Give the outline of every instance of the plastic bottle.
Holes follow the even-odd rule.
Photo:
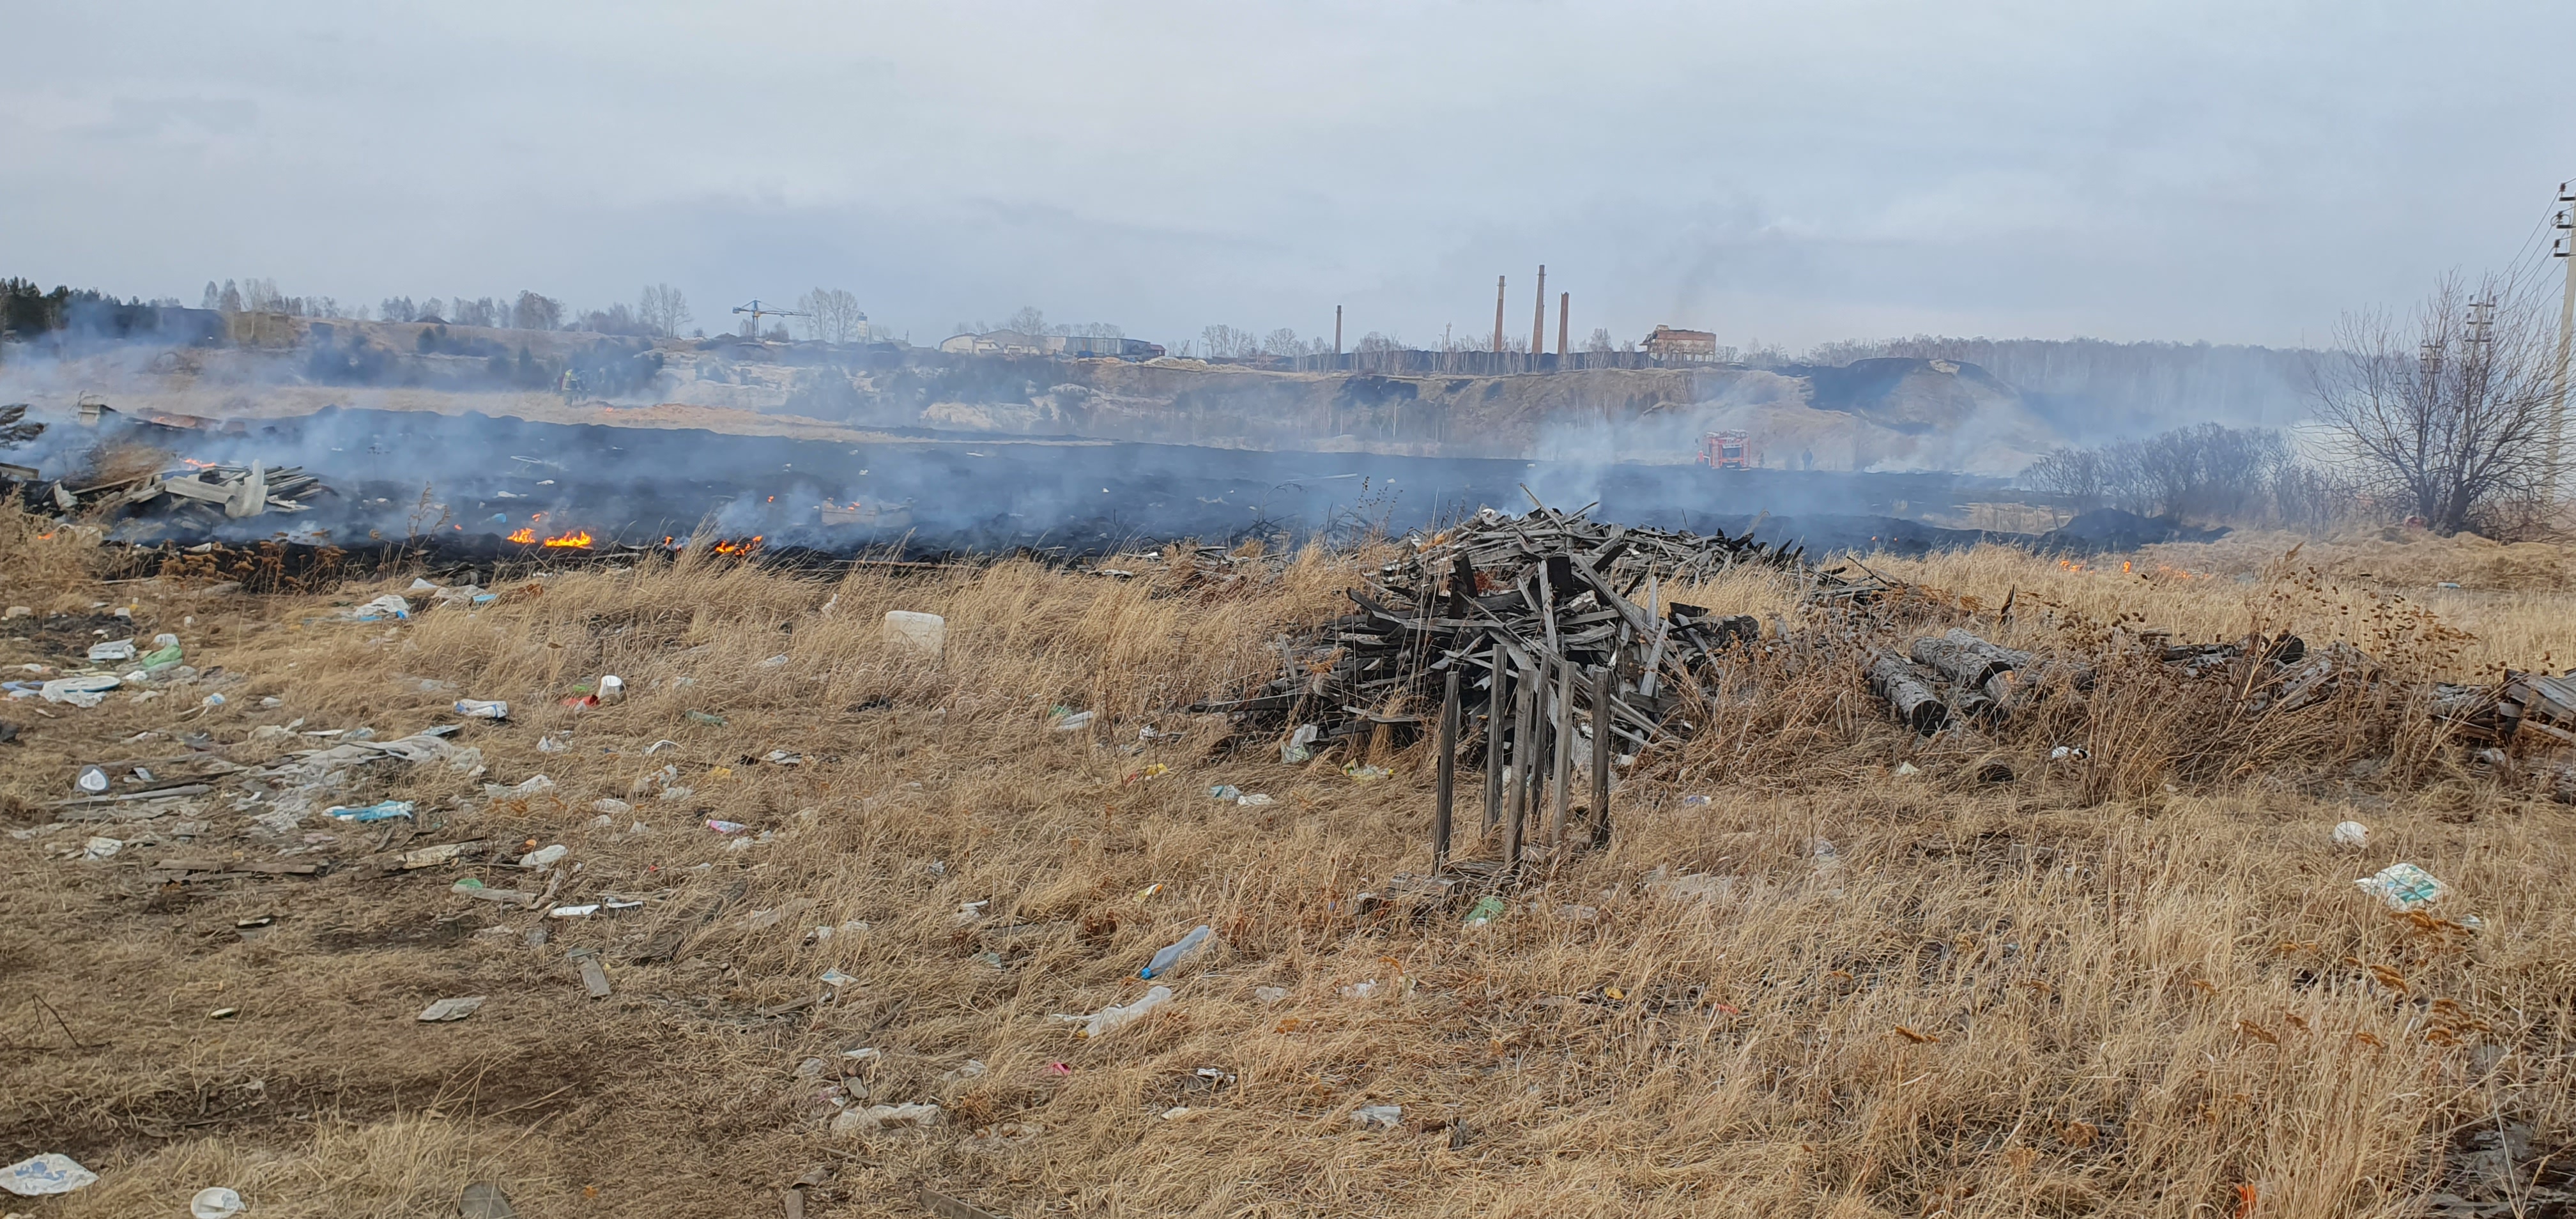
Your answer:
[[[1172,998],[1174,992],[1168,987],[1159,985],[1150,989],[1147,994],[1132,1004],[1107,1006],[1088,1019],[1082,1033],[1085,1038],[1098,1037],[1141,1019]]]
[[[1212,927],[1203,924],[1195,928],[1179,941],[1159,951],[1148,965],[1140,971],[1140,978],[1149,979],[1164,975],[1202,947],[1212,935]]]

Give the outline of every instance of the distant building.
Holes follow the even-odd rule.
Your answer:
[[[1717,357],[1717,341],[1714,333],[1679,329],[1659,324],[1642,344],[1644,351],[1651,356],[1667,360],[1713,362]]]
[[[1053,335],[1030,335],[1015,331],[1003,330],[979,334],[969,333],[956,335],[942,341],[938,346],[941,351],[954,354],[1017,356],[1107,357],[1137,359],[1152,358],[1166,354],[1162,346],[1135,339]]]

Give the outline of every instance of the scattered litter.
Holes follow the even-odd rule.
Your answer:
[[[2389,866],[2373,876],[2355,881],[2356,886],[2379,898],[2391,909],[2400,913],[2412,911],[2441,899],[2448,893],[2448,886],[2412,863],[2401,862]]]
[[[23,1198],[68,1193],[95,1183],[99,1177],[68,1157],[58,1153],[45,1153],[27,1159],[0,1171],[0,1187]]]
[[[1275,1003],[1285,1000],[1289,993],[1285,988],[1273,986],[1257,987],[1253,993],[1256,1001],[1265,1004]]]
[[[1240,800],[1243,794],[1238,787],[1231,785],[1216,785],[1209,788],[1209,796],[1213,799],[1223,802],[1235,802]]]
[[[1140,901],[1150,900],[1163,892],[1166,886],[1161,882],[1155,882],[1138,891],[1136,898]]]
[[[1830,840],[1816,837],[1811,844],[1811,853],[1819,869],[1829,869],[1838,866],[1840,862],[1838,851]]]
[[[443,998],[431,1004],[418,1015],[417,1020],[421,1022],[446,1022],[460,1020],[470,1016],[484,1004],[485,996]]]
[[[229,1219],[242,1213],[246,1208],[240,1196],[235,1190],[225,1187],[210,1187],[195,1194],[189,1202],[189,1212],[193,1219]]]
[[[1339,994],[1345,998],[1366,1000],[1375,997],[1380,988],[1378,983],[1372,979],[1339,988]]]
[[[601,676],[596,685],[596,696],[600,703],[615,703],[623,700],[625,693],[625,685],[621,677],[612,674]]]
[[[453,706],[457,714],[472,718],[503,720],[508,717],[508,703],[504,700],[458,699]]]
[[[69,704],[84,709],[98,706],[104,699],[105,691],[117,689],[124,680],[112,674],[90,675],[60,678],[44,682],[37,689],[38,695],[48,702]]]
[[[603,908],[601,903],[590,903],[589,904],[571,905],[555,907],[549,911],[549,917],[558,919],[583,918],[593,916]]]
[[[477,1182],[465,1186],[459,1201],[459,1219],[517,1219],[517,1213],[498,1184],[490,1182]]]
[[[2338,846],[2348,848],[2361,848],[2367,845],[2370,831],[2365,824],[2355,821],[2347,820],[2337,824],[2332,831],[2332,840]]]
[[[1684,796],[1681,801],[1683,807],[1708,807],[1711,803],[1711,799],[1708,795],[1695,794]]]
[[[89,838],[84,845],[81,858],[87,860],[102,860],[116,856],[126,844],[120,840],[102,836]]]
[[[554,844],[523,855],[518,862],[519,867],[531,869],[539,869],[549,867],[563,859],[568,853],[568,847],[562,844]]]
[[[1276,802],[1273,797],[1264,793],[1247,793],[1238,798],[1236,802],[1238,806],[1247,807],[1262,807],[1271,805]]]
[[[84,767],[79,773],[74,785],[77,790],[93,795],[105,793],[111,785],[111,779],[101,767],[93,765]]]
[[[1353,762],[1344,764],[1341,772],[1358,783],[1369,783],[1391,777],[1393,773],[1390,769]]]
[[[1281,759],[1284,764],[1301,764],[1311,761],[1313,756],[1312,744],[1320,737],[1320,728],[1314,724],[1305,724],[1298,727],[1288,740],[1281,747]]]
[[[373,805],[360,807],[334,806],[326,809],[326,815],[334,819],[365,823],[413,818],[415,802],[388,799]]]
[[[587,947],[571,949],[567,957],[575,964],[589,996],[595,999],[610,997],[612,991],[608,978],[595,950]]]
[[[132,638],[94,644],[87,651],[87,659],[94,663],[128,660],[136,656],[136,649]]]
[[[556,785],[548,776],[538,774],[516,785],[484,784],[484,791],[487,798],[531,798],[554,789]]]
[[[1505,912],[1505,904],[1501,896],[1489,894],[1478,901],[1470,910],[1465,919],[1465,925],[1470,927],[1483,926],[1501,917]]]
[[[2061,745],[2053,748],[2049,754],[2051,761],[2081,761],[2089,758],[2089,751],[2082,747]]]
[[[941,1079],[946,1082],[978,1078],[988,1073],[989,1069],[986,1064],[979,1060],[969,1059],[957,1068],[945,1073]]]
[[[1053,727],[1058,731],[1070,732],[1088,727],[1096,717],[1096,712],[1090,711],[1064,712],[1055,720]]]
[[[538,750],[542,753],[560,753],[565,752],[571,747],[553,736],[544,736],[538,743]]]
[[[2462,585],[2458,582],[2448,581],[2437,582],[2437,588],[2449,590],[2454,590],[2461,589]]]
[[[1168,973],[1184,960],[1199,950],[1212,935],[1212,927],[1202,923],[1177,942],[1159,951],[1139,974],[1140,978],[1151,979]]]
[[[1354,1123],[1362,1129],[1392,1129],[1400,1123],[1402,1112],[1400,1105],[1376,1105],[1359,1107],[1351,1115]]]
[[[837,989],[859,981],[856,977],[836,968],[827,968],[817,979],[825,985]]]
[[[630,813],[632,806],[624,801],[604,797],[593,802],[589,807],[595,812],[610,816],[621,816]]]
[[[689,722],[705,726],[720,727],[727,726],[727,721],[724,717],[710,713],[692,709],[684,712],[684,718]]]
[[[917,1128],[937,1125],[942,1114],[938,1104],[875,1105],[862,1109],[847,1110],[836,1116],[831,1123],[832,1133],[843,1136],[868,1131],[892,1128]]]
[[[1186,1119],[1192,1114],[1193,1110],[1187,1106],[1175,1106],[1162,1112],[1160,1116],[1161,1120],[1172,1121]]]
[[[778,654],[758,662],[756,667],[764,669],[783,668],[791,661],[787,654]]]
[[[1910,762],[1900,762],[1893,772],[1897,777],[1909,777],[1919,775],[1922,771]]]
[[[721,834],[733,834],[742,832],[751,828],[745,824],[726,820],[710,819],[704,823],[708,829]]]
[[[387,619],[406,620],[411,616],[411,607],[403,597],[397,594],[386,594],[353,608],[347,617],[352,621],[369,622]]]
[[[644,751],[647,757],[667,749],[677,748],[678,742],[668,739],[660,739],[648,746]]]
[[[1084,1023],[1081,1036],[1094,1039],[1139,1020],[1173,998],[1173,992],[1168,986],[1156,985],[1134,1003],[1125,1005],[1110,1005],[1091,1015],[1055,1015],[1054,1020]]]
[[[240,1009],[236,1007],[223,1007],[208,1011],[207,1020],[222,1020],[231,1019],[238,1016]]]
[[[885,643],[929,657],[938,657],[944,648],[945,622],[941,615],[899,610],[887,612],[880,632]]]

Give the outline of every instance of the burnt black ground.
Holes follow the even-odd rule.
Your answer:
[[[1598,500],[1597,516],[1626,523],[1736,533],[1806,545],[1811,552],[1883,549],[1907,553],[1972,543],[1987,535],[1929,526],[1908,518],[1993,494],[1997,481],[1957,475],[1708,470],[1692,466],[1402,457],[1360,453],[1271,452],[1170,445],[929,435],[894,443],[854,443],[337,408],[233,437],[155,429],[155,440],[202,461],[304,465],[337,491],[301,517],[264,516],[212,527],[139,517],[122,523],[115,536],[137,542],[292,535],[349,546],[440,533],[453,542],[532,527],[540,536],[585,529],[600,543],[657,541],[711,525],[719,534],[840,552],[901,543],[911,553],[987,552],[1027,547],[1093,554],[1142,540],[1334,537],[1435,525],[1488,506],[1517,514],[1536,496],[1567,510]],[[898,509],[875,528],[821,523],[824,501]]]

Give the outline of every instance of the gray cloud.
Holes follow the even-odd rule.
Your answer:
[[[666,279],[687,289],[703,324],[740,300],[838,284],[917,340],[1024,303],[1174,341],[1211,322],[1322,333],[1344,303],[1352,332],[1484,333],[1493,274],[1512,276],[1517,330],[1535,263],[1575,298],[1577,327],[1633,335],[1661,321],[1788,343],[1917,331],[2291,343],[2318,336],[2341,308],[2411,296],[2442,269],[2509,258],[2576,159],[2558,83],[2576,12],[2563,4],[2460,3],[2436,18],[2397,3],[2106,6],[1832,0],[1770,11],[1701,5],[1003,4],[882,8],[820,3],[449,5],[404,10],[288,2],[227,11],[177,3],[13,8],[0,214],[14,274],[190,300],[205,279],[252,275],[345,301],[536,288],[595,306]]]

